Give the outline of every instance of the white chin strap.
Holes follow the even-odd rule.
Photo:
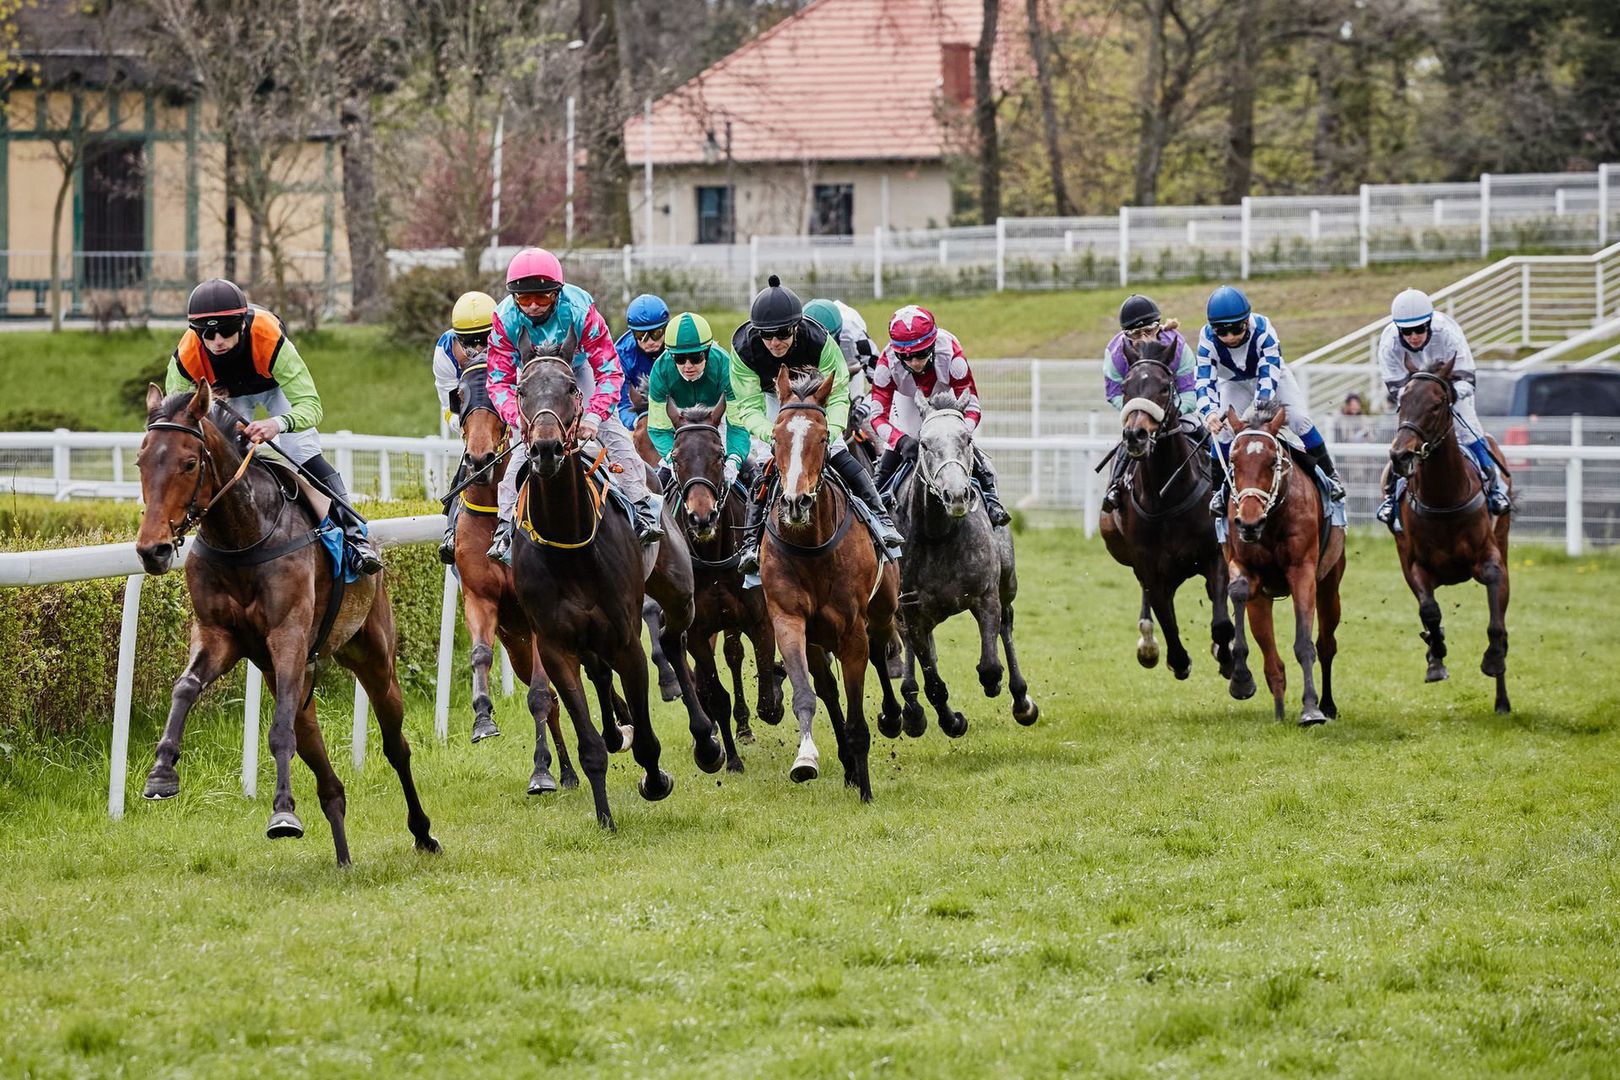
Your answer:
[[[1120,413],[1122,428],[1130,414],[1135,411],[1142,411],[1158,422],[1162,423],[1166,415],[1165,409],[1157,403],[1149,399],[1138,397],[1124,403]]]

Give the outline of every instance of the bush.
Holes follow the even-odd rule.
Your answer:
[[[448,327],[452,309],[457,298],[465,292],[477,289],[499,296],[491,282],[469,278],[462,268],[415,267],[395,277],[389,286],[386,322],[391,335],[399,345],[415,348],[427,346]]]
[[[61,428],[77,431],[94,431],[99,429],[89,424],[73,413],[58,409],[25,407],[0,413],[0,430],[16,432],[38,432],[51,431]]]

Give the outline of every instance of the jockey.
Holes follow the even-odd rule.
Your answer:
[[[850,392],[852,399],[869,392],[869,380],[876,363],[879,351],[871,339],[864,319],[857,310],[841,301],[829,299],[815,299],[805,304],[804,313],[823,327],[836,342],[845,357],[851,381]],[[867,386],[858,385],[857,378],[866,380]]]
[[[1266,317],[1253,312],[1246,296],[1234,287],[1224,285],[1211,292],[1206,309],[1208,321],[1199,336],[1196,372],[1198,411],[1210,433],[1221,436],[1217,451],[1224,459],[1232,434],[1223,431],[1229,406],[1241,414],[1253,403],[1275,399],[1287,409],[1287,427],[1300,439],[1313,462],[1328,479],[1331,500],[1342,501],[1346,494],[1322,437],[1309,416],[1306,398],[1283,360],[1276,331]],[[1209,501],[1211,513],[1220,518],[1226,515],[1228,491],[1223,477]]]
[[[805,315],[800,298],[771,274],[766,288],[757,294],[751,304],[750,317],[734,334],[731,378],[736,403],[734,415],[738,425],[769,447],[777,408],[776,377],[779,369],[816,370],[833,377],[832,393],[825,407],[830,434],[827,464],[835,470],[847,490],[864,505],[879,543],[893,559],[899,557],[904,540],[894,525],[872,479],[859,460],[850,454],[843,438],[849,411],[847,364],[839,347],[820,325]],[[757,486],[750,510],[739,567],[745,574],[757,573],[760,537],[766,520],[768,485]]]
[[[1107,402],[1118,411],[1124,407],[1123,385],[1129,366],[1124,350],[1127,341],[1136,347],[1149,340],[1157,341],[1172,351],[1176,390],[1176,408],[1179,415],[1192,418],[1196,411],[1196,369],[1193,351],[1179,331],[1178,320],[1163,321],[1159,308],[1149,297],[1134,293],[1124,301],[1119,313],[1120,330],[1107,345],[1104,369],[1104,388]],[[1128,458],[1123,452],[1115,452],[1109,483],[1101,504],[1103,513],[1112,513],[1116,506],[1119,488]]]
[[[1406,364],[1409,359],[1420,371],[1432,368],[1455,357],[1451,377],[1456,399],[1452,407],[1457,442],[1472,455],[1484,477],[1490,514],[1499,516],[1512,510],[1508,488],[1494,462],[1475,408],[1475,361],[1461,327],[1446,314],[1436,312],[1427,293],[1409,287],[1393,299],[1390,324],[1383,329],[1378,346],[1379,367],[1392,406],[1410,377]],[[1393,527],[1397,506],[1394,475],[1391,469],[1386,477],[1385,498],[1376,512],[1378,520]]]
[[[633,431],[639,416],[631,402],[631,389],[648,379],[655,362],[665,350],[665,329],[670,320],[670,311],[664,300],[651,294],[641,294],[633,299],[627,308],[626,319],[629,329],[614,343],[624,380],[617,408],[618,418],[627,431]]]
[[[276,441],[276,448],[337,496],[328,513],[342,528],[357,570],[370,576],[383,568],[380,556],[366,534],[364,520],[349,505],[344,479],[322,454],[319,432],[315,428],[324,412],[314,381],[278,317],[263,307],[249,305],[243,291],[231,281],[215,277],[194,287],[187,301],[187,328],[169,361],[165,383],[166,394],[188,390],[205,380],[229,397],[229,405],[249,420],[243,433],[252,442]],[[267,419],[251,419],[257,406],[265,407]]]
[[[518,371],[536,348],[560,346],[571,338],[577,343],[572,365],[586,406],[577,419],[575,437],[580,444],[595,439],[605,449],[610,463],[621,469],[614,481],[635,508],[637,536],[646,545],[662,536],[660,502],[645,486],[645,467],[614,411],[620,397],[622,377],[608,328],[588,291],[565,283],[560,262],[553,253],[537,248],[525,248],[512,259],[507,272],[508,296],[498,304],[494,313],[488,365],[488,386],[493,406],[514,430],[522,432],[523,422],[517,396]],[[520,440],[512,452],[497,496],[501,520],[489,551],[490,557],[510,562],[520,471],[527,459],[526,444]]]
[[[889,326],[890,345],[882,351],[873,374],[874,431],[886,449],[878,469],[877,483],[881,489],[889,483],[902,461],[915,456],[921,419],[916,402],[927,400],[936,390],[946,387],[963,403],[968,429],[974,431],[982,418],[974,380],[960,342],[951,333],[937,327],[934,316],[925,308],[909,305],[896,311]],[[973,475],[992,525],[1003,526],[1012,520],[997,497],[994,472],[987,457],[975,445]]]
[[[678,409],[717,405],[721,400],[736,401],[731,379],[732,358],[724,348],[714,342],[710,324],[700,315],[688,312],[674,317],[664,353],[654,363],[648,385],[648,438],[666,462],[674,446],[674,426],[668,411],[670,401]],[[750,449],[750,435],[741,425],[733,420],[725,423],[725,444],[724,485],[736,482]]]
[[[474,291],[463,294],[456,302],[452,312],[452,326],[436,341],[432,361],[433,376],[443,418],[452,431],[460,431],[460,404],[452,398],[458,395],[461,374],[467,366],[486,361],[496,301],[486,293]],[[446,510],[447,526],[438,553],[441,563],[455,565],[455,534],[463,499],[457,497]],[[452,489],[465,478],[465,459],[451,482]]]

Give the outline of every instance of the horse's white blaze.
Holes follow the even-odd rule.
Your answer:
[[[811,425],[810,417],[801,413],[788,421],[787,427],[792,436],[789,466],[785,479],[786,490],[791,493],[796,493],[803,474],[804,465],[803,461],[804,450]]]
[[[1246,452],[1251,456],[1265,453],[1266,448],[1263,442],[1256,440],[1251,443]]]

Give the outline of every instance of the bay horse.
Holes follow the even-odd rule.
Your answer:
[[[834,691],[828,655],[837,656],[844,676],[845,716],[828,707],[847,786],[858,788],[863,803],[872,799],[869,767],[870,733],[864,714],[863,693],[868,661],[877,668],[883,690],[883,714],[897,718],[901,707],[892,687],[886,656],[895,638],[899,569],[892,563],[881,562],[868,529],[858,522],[851,498],[838,482],[826,484],[829,430],[826,408],[834,378],[812,371],[791,380],[786,366],[778,370],[776,385],[780,409],[773,426],[772,453],[781,488],[766,517],[766,542],[762,546],[760,575],[773,629],[793,689],[792,708],[799,725],[800,743],[789,777],[799,783],[819,776],[819,754],[811,734],[819,685],[823,693]]]
[[[355,674],[370,699],[380,728],[385,757],[399,776],[407,808],[407,824],[419,851],[439,852],[413,782],[395,654],[395,626],[383,575],[362,576],[337,592],[332,563],[316,529],[321,513],[301,500],[290,472],[254,462],[235,436],[241,420],[218,405],[205,381],[194,391],[165,396],[157,385],[148,385],[146,430],[137,459],[145,506],[135,546],[147,573],[161,575],[170,569],[186,533],[196,527],[195,553],[185,564],[186,583],[194,610],[188,664],[173,688],[171,708],[142,795],[152,801],[178,795],[177,765],[185,722],[200,693],[244,657],[266,674],[276,703],[267,741],[275,762],[276,780],[268,838],[300,838],[304,833],[292,792],[289,762],[295,750],[315,776],[320,805],[330,824],[338,865],[349,866],[345,789],[332,767],[317,720],[313,687],[316,659],[331,656]]]
[[[1228,511],[1229,592],[1235,607],[1236,629],[1230,694],[1240,700],[1253,696],[1256,688],[1247,663],[1249,649],[1245,631],[1246,615],[1261,646],[1266,680],[1273,694],[1276,720],[1283,719],[1286,674],[1275,643],[1272,607],[1274,598],[1292,596],[1295,617],[1294,656],[1302,668],[1303,700],[1299,726],[1317,725],[1338,714],[1333,700],[1331,674],[1340,614],[1340,586],[1346,565],[1343,526],[1329,526],[1323,532],[1323,505],[1318,486],[1310,475],[1297,473],[1294,458],[1278,434],[1286,423],[1286,409],[1273,401],[1253,405],[1246,420],[1229,408],[1227,417],[1235,436],[1229,446],[1233,496]],[[1319,703],[1312,668],[1319,657],[1322,669],[1322,693]],[[1320,621],[1315,646],[1311,639],[1313,618]]]
[[[980,634],[979,680],[987,698],[999,696],[1004,673],[1008,678],[1014,719],[1024,727],[1039,719],[1039,707],[1029,696],[1012,641],[1017,580],[1012,535],[1007,527],[993,527],[971,484],[974,458],[973,436],[962,403],[945,387],[920,406],[916,465],[899,484],[895,520],[908,539],[899,574],[901,629],[907,648],[901,724],[880,716],[880,732],[892,738],[904,731],[915,738],[926,730],[926,715],[918,703],[913,661],[921,661],[927,699],[937,712],[940,728],[949,738],[961,737],[968,727],[964,716],[950,707],[948,689],[939,672],[933,632],[936,625],[959,612],[970,611]],[[998,639],[1007,656],[1004,671],[998,649]]]
[[[1121,451],[1129,457],[1126,496],[1112,514],[1103,515],[1099,525],[1105,546],[1117,562],[1132,569],[1141,589],[1137,659],[1144,668],[1156,667],[1160,653],[1154,634],[1155,617],[1164,633],[1168,666],[1178,680],[1189,677],[1191,660],[1179,634],[1174,598],[1182,583],[1201,574],[1212,609],[1211,650],[1222,678],[1231,678],[1234,628],[1228,609],[1228,567],[1206,505],[1211,488],[1208,456],[1177,410],[1176,373],[1166,359],[1172,350],[1156,340],[1137,346],[1127,340],[1124,351],[1129,365],[1124,379]]]
[[[729,771],[742,772],[744,767],[731,733],[732,703],[719,676],[714,647],[716,635],[724,637],[724,654],[732,675],[738,739],[752,741],[742,679],[743,649],[741,637],[745,633],[752,645],[759,680],[757,706],[761,719],[770,724],[780,723],[783,713],[781,686],[774,672],[775,639],[762,590],[744,588],[744,576],[738,568],[747,509],[746,498],[732,498],[733,488],[725,482],[725,398],[712,407],[695,406],[683,411],[669,401],[665,404],[674,428],[671,454],[673,512],[690,545],[695,581],[695,614],[686,642],[694,662],[699,695],[706,712],[719,721]]]
[[[1481,664],[1482,674],[1495,679],[1495,712],[1506,715],[1511,709],[1505,681],[1508,640],[1505,618],[1509,600],[1508,548],[1510,515],[1492,519],[1486,504],[1485,486],[1472,461],[1457,442],[1452,410],[1457,395],[1451,377],[1455,356],[1428,370],[1421,370],[1408,358],[1406,364],[1410,377],[1401,394],[1398,407],[1399,425],[1390,448],[1391,467],[1408,482],[1400,510],[1402,529],[1395,537],[1403,574],[1419,605],[1428,664],[1426,682],[1439,681],[1449,677],[1444,661],[1447,652],[1439,605],[1434,596],[1437,587],[1474,580],[1484,584],[1489,608],[1488,645]],[[1500,461],[1500,453],[1493,440],[1490,448]]]
[[[671,793],[675,779],[659,767],[661,747],[649,715],[647,659],[641,644],[640,615],[644,595],[651,595],[663,608],[662,645],[675,667],[688,714],[695,762],[707,774],[720,770],[725,752],[697,699],[684,653],[684,635],[693,618],[693,576],[687,547],[665,512],[665,537],[655,548],[644,549],[626,516],[607,504],[606,482],[596,476],[606,459],[605,450],[587,463],[577,434],[584,401],[569,357],[574,347],[570,338],[557,355],[534,353],[521,367],[517,390],[528,463],[518,502],[514,570],[519,600],[537,635],[542,662],[576,729],[580,762],[590,784],[600,825],[614,829],[605,786],[607,753],[629,748],[644,772],[637,789],[647,801],[660,801]],[[580,675],[582,665],[596,689],[603,718],[601,733],[594,729]],[[617,673],[631,717],[628,728],[614,721],[612,678]]]
[[[558,705],[540,661],[535,636],[519,602],[510,567],[487,556],[498,519],[497,489],[506,469],[507,426],[495,410],[488,394],[486,362],[468,364],[461,372],[456,394],[466,465],[472,476],[459,496],[462,504],[455,540],[455,563],[462,585],[464,616],[471,643],[470,659],[473,684],[471,742],[499,736],[490,690],[490,673],[494,657],[493,643],[497,635],[508,652],[514,673],[528,687],[527,704],[536,728],[534,768],[526,788],[531,796],[556,791],[558,786],[541,754],[541,729],[546,726],[557,743],[562,788],[576,789],[579,780],[562,739]]]

